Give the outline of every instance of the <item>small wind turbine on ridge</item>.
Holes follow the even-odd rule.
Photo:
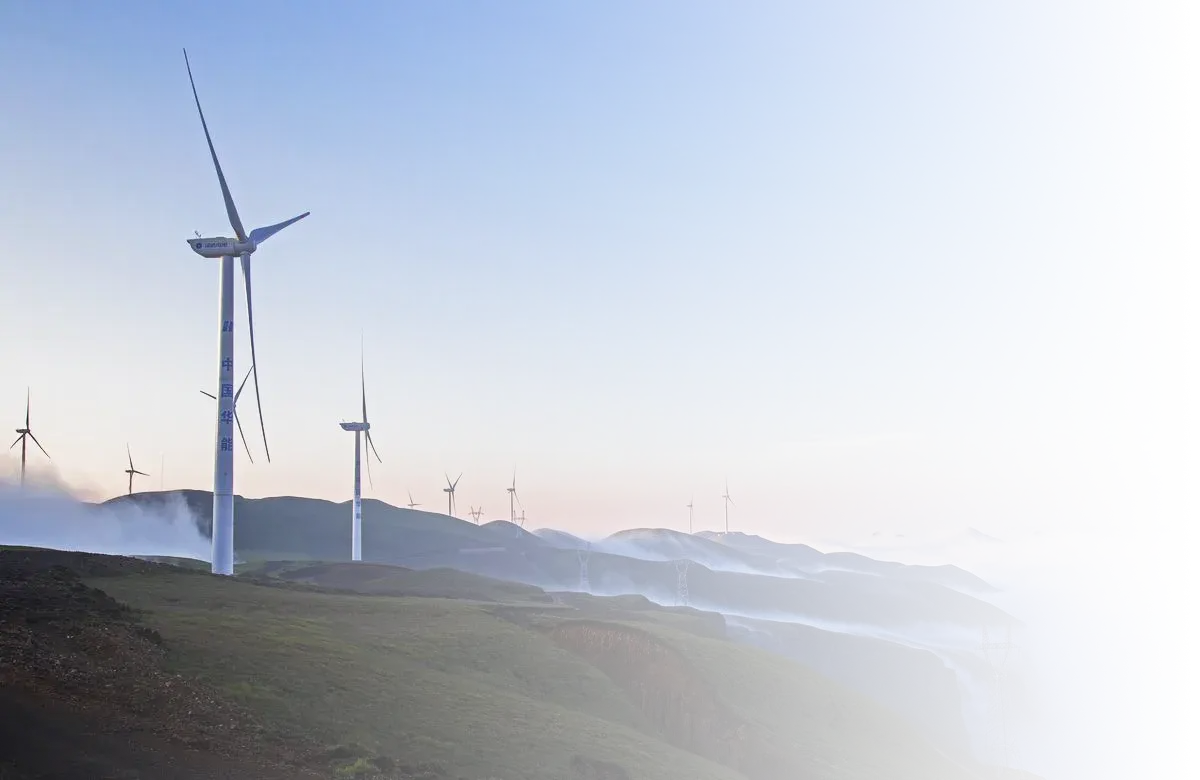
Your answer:
[[[252,370],[255,380],[255,392],[266,458],[270,461],[257,374],[251,283],[251,256],[263,242],[288,226],[308,216],[309,211],[282,222],[245,232],[213,145],[202,110],[185,49],[185,61],[195,102],[222,194],[226,212],[235,237],[206,238],[199,236],[186,240],[192,250],[202,257],[221,260],[220,273],[218,379],[219,392],[215,441],[211,570],[214,574],[233,575],[234,480],[233,439],[234,415],[233,392],[234,372],[234,257],[240,258],[245,285]]]
[[[693,512],[694,496],[689,499],[689,504],[686,506],[689,510],[689,534],[693,534]]]
[[[455,490],[459,480],[461,479],[462,472],[452,483],[446,473],[446,478],[448,487],[442,490],[448,494],[448,514],[452,517],[454,517],[455,502]]]
[[[514,471],[512,485],[506,489],[510,497],[510,522],[516,526],[517,518],[515,510],[516,502],[519,502],[516,495],[515,476],[515,469]]]
[[[406,506],[410,509],[414,509],[417,507],[421,506],[421,504],[415,502],[412,496],[411,491],[408,491],[409,502]]]
[[[128,474],[128,495],[132,495],[132,488],[133,476],[135,475],[149,476],[148,474],[139,470],[136,470],[133,464],[129,446],[127,442],[127,455],[129,463],[129,468],[124,471]]]
[[[18,442],[21,444],[21,461],[20,483],[23,488],[25,482],[27,446],[27,439],[31,439],[50,461],[50,457],[32,432],[30,424],[30,391],[27,387],[27,399],[25,421],[24,428],[14,429],[18,436],[10,446],[10,450],[14,448]]]
[[[722,497],[725,502],[725,533],[729,534],[729,507],[733,502],[729,494],[728,484],[726,479],[725,492]]]
[[[358,422],[345,422],[339,423],[343,430],[355,432],[355,440],[354,479],[352,509],[352,548],[351,553],[353,561],[361,561],[362,549],[361,462],[361,437],[365,433],[369,451],[367,455],[367,467],[369,483],[373,486],[369,467],[370,455],[374,454],[377,461],[381,463],[373,442],[370,431],[371,426],[368,420],[365,393],[365,364],[360,353],[361,384],[362,390],[362,420]]]

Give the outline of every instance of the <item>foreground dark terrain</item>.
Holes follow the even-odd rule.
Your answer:
[[[985,774],[945,755],[890,711],[793,661],[726,639],[721,616],[687,609],[663,609],[639,597],[607,598],[560,594],[446,570],[417,572],[393,566],[304,563],[266,565],[236,578],[218,578],[196,570],[123,558],[36,550],[0,551],[0,737],[2,778],[260,778],[349,777],[535,780],[890,778],[897,780],[968,780]]]

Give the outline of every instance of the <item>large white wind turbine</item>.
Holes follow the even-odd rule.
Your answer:
[[[368,479],[373,487],[369,466],[370,454],[374,453],[377,461],[381,463],[370,433],[365,394],[365,364],[361,366],[362,392],[362,420],[358,422],[345,422],[339,423],[343,430],[355,432],[354,489],[352,507],[352,561],[362,561],[362,517],[361,494],[361,434],[366,433],[366,439],[369,449],[367,460]]]
[[[452,483],[447,474],[445,475],[448,487],[442,490],[448,494],[448,514],[452,517],[454,517],[455,503],[455,492],[458,482],[461,478],[462,474],[460,474]]]
[[[10,450],[14,448],[18,442],[21,444],[21,466],[20,479],[22,487],[24,486],[26,469],[27,439],[31,439],[49,460],[51,458],[32,432],[30,425],[30,393],[27,387],[27,402],[25,420],[25,424],[23,428],[14,429],[18,434],[17,438],[10,446]]]
[[[212,542],[212,573],[229,575],[233,573],[234,479],[233,440],[234,412],[234,311],[234,256],[240,258],[245,284],[252,369],[265,453],[270,462],[257,375],[251,288],[251,256],[260,244],[284,228],[307,216],[309,212],[277,224],[254,229],[247,234],[243,227],[214,148],[200,104],[185,49],[184,55],[193,94],[222,194],[228,218],[235,234],[234,238],[196,238],[187,240],[192,250],[203,257],[221,260],[219,318],[219,392],[215,441]]]

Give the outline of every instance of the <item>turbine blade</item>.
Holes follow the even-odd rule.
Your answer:
[[[235,407],[242,391],[246,383],[249,379],[253,371],[253,365],[252,365],[242,382],[239,386],[234,396],[234,401]]]
[[[257,365],[253,318],[251,280],[251,271],[250,258],[249,254],[242,254],[241,259],[246,291],[246,298],[252,362],[251,371],[254,377],[254,386],[259,417],[265,452],[268,462],[270,462],[269,448],[265,431],[265,423],[262,412],[260,391],[257,375]]]
[[[455,479],[452,487],[456,487],[457,483],[461,478],[462,474],[460,471],[460,475]]]
[[[306,212],[297,216],[280,223],[273,225],[254,229],[250,232],[249,237],[256,245],[261,243],[288,226],[308,216],[311,212]]]
[[[362,423],[368,423],[367,408],[365,393],[365,364],[360,350],[360,367],[361,389],[362,413]]]
[[[367,469],[368,479],[369,485],[373,490],[373,480],[370,467],[370,456],[364,459],[366,463]]]
[[[24,436],[24,434],[20,434],[16,439],[10,447],[10,449],[13,449],[16,445],[16,444],[20,443],[22,439]]]
[[[247,237],[239,217],[213,145],[209,131],[203,114],[185,48],[184,55],[189,77],[194,97],[212,159],[215,167],[231,226],[234,230],[238,240],[242,242],[246,241]]]
[[[237,413],[235,407],[234,414],[235,422],[246,452],[251,463],[253,463],[253,459],[241,424],[239,415]]]
[[[374,453],[375,457],[378,462],[382,463],[381,457],[379,457],[369,430],[366,433],[366,440],[371,452]]]
[[[127,455],[129,462],[130,469],[133,469],[133,464],[130,451],[129,445],[127,443]]]
[[[32,433],[30,432],[28,435],[34,442],[47,458],[52,460],[48,453]]]
[[[25,428],[28,429],[30,428],[30,390],[27,386],[27,402],[25,422]]]
[[[149,474],[136,470],[134,470],[134,474],[142,475],[145,476],[149,476]]]
[[[204,395],[214,400],[216,400],[216,396],[206,391],[202,390],[200,392]]]

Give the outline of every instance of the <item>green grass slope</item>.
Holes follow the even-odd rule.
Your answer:
[[[550,780],[570,776],[575,757],[627,767],[632,778],[737,778],[737,773],[659,741],[635,705],[598,670],[560,649],[547,637],[489,613],[480,605],[443,599],[354,596],[275,588],[216,578],[169,572],[102,580],[96,584],[119,600],[145,611],[145,619],[172,650],[170,662],[179,673],[196,676],[222,689],[288,734],[311,742],[359,744],[369,753],[403,758],[408,763],[436,763],[468,778]]]
[[[897,714],[809,669],[765,650],[724,642],[716,642],[656,625],[649,629],[682,652],[718,692],[719,698],[751,722],[774,734],[775,738],[828,767],[828,780],[960,780],[971,777],[939,754]]]

